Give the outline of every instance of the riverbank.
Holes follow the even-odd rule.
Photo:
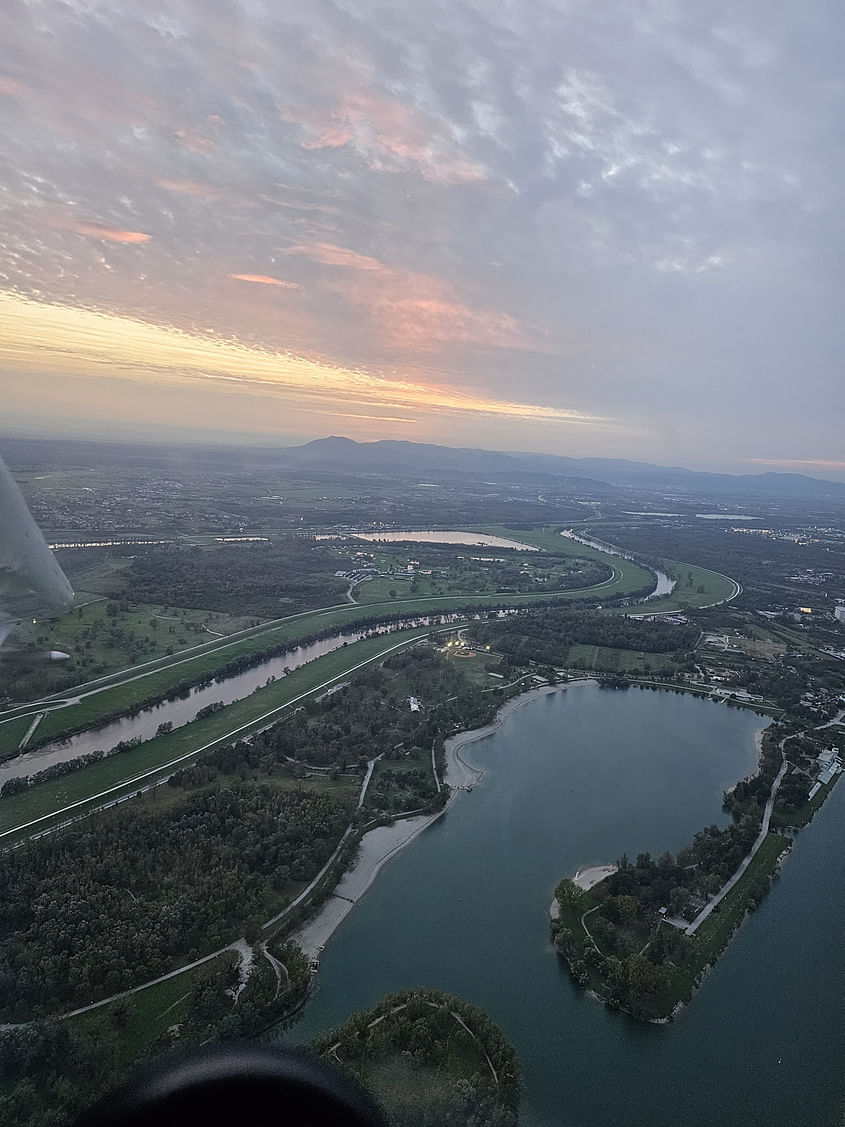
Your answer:
[[[372,884],[383,865],[413,840],[442,814],[442,810],[432,815],[422,815],[399,820],[390,825],[376,827],[362,837],[353,867],[343,875],[316,915],[288,937],[299,945],[309,960],[316,959],[330,937],[359,899]]]

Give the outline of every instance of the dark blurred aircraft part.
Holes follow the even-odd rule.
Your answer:
[[[0,458],[0,646],[15,627],[27,618],[34,619],[65,610],[73,601],[73,591],[34,520],[18,487],[4,463]],[[58,651],[49,651],[49,655],[41,660],[62,660],[67,656]]]

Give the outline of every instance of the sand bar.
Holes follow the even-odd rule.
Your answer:
[[[594,866],[578,870],[573,879],[573,883],[579,888],[585,891],[589,890],[607,877],[618,871],[616,865],[609,864],[607,865]]]

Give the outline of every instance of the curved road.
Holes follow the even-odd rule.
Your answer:
[[[720,891],[705,907],[685,929],[685,934],[692,935],[698,928],[720,904],[746,871],[768,834],[771,816],[778,791],[788,765],[785,752],[785,744],[788,739],[798,738],[810,731],[819,730],[840,722],[845,714],[845,710],[840,710],[834,718],[824,724],[816,725],[785,737],[777,744],[782,756],[782,765],[774,781],[764,812],[760,832],[749,853],[743,860],[736,871]]]

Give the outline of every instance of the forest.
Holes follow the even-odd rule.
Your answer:
[[[144,992],[116,1000],[84,1021],[57,1022],[47,1017],[119,994],[243,937],[255,945],[253,965],[233,1007],[238,975],[233,961],[215,970],[217,960],[185,989],[180,1020],[154,1036],[135,1030],[145,1052],[220,1037],[253,1035],[288,1013],[307,988],[308,969],[298,948],[275,939],[260,944],[263,923],[281,909],[324,866],[354,815],[353,789],[329,781],[344,765],[359,781],[362,757],[385,752],[359,820],[388,819],[403,811],[444,802],[447,792],[435,793],[430,751],[442,749],[444,735],[458,726],[476,726],[494,714],[498,693],[482,695],[433,646],[419,645],[393,656],[385,666],[362,671],[343,689],[308,705],[257,739],[213,752],[169,778],[169,785],[0,855],[0,1020],[18,1027],[0,1031],[0,1121],[31,1127],[64,1122],[109,1085],[138,1051],[128,1054],[127,1029],[139,1020]],[[514,1121],[469,1078],[445,1110],[474,1108],[478,1123],[509,1124]],[[266,946],[284,963],[289,979],[278,981],[262,952]],[[422,701],[421,712],[410,711],[410,694]]]
[[[369,1089],[385,1110],[392,1127],[516,1127],[521,1085],[520,1067],[512,1046],[484,1011],[457,998],[434,990],[416,989],[389,994],[371,1010],[354,1014],[340,1027],[323,1035],[310,1047],[334,1064],[340,1063],[351,1075]]]
[[[500,693],[479,694],[454,664],[444,660],[433,647],[418,644],[393,656],[380,667],[376,666],[358,673],[350,684],[320,701],[312,701],[251,741],[211,753],[204,761],[232,772],[241,764],[253,769],[271,771],[286,763],[300,763],[342,770],[365,765],[367,760],[382,755],[387,759],[403,759],[417,751],[430,758],[432,742],[438,734],[459,727],[475,728],[490,720],[501,702]],[[408,704],[411,694],[421,702],[421,711],[413,712]]]
[[[127,1065],[137,1056],[126,1051],[125,1038],[148,1020],[141,995],[123,997],[82,1019],[37,1021],[19,1028],[0,1030],[0,1122],[18,1127],[41,1127],[66,1124],[123,1079]],[[253,949],[253,963],[240,990],[240,974],[234,958],[218,971],[210,969],[199,975],[181,1000],[180,1022],[165,1015],[166,1029],[148,1043],[141,1056],[150,1058],[175,1047],[221,1039],[254,1037],[281,1019],[306,996],[310,976],[307,963],[297,947],[271,940],[266,946],[287,970],[287,979],[278,983],[259,947]],[[237,1005],[232,1003],[237,990]]]
[[[337,558],[326,548],[309,537],[286,536],[265,543],[221,545],[207,548],[174,546],[152,547],[137,552],[127,572],[127,589],[134,601],[168,606],[204,609],[271,619],[311,608],[341,602],[347,584],[333,574],[338,568]]]
[[[172,807],[157,808],[156,802],[130,802],[0,856],[0,1021],[18,1022],[66,1011],[135,986],[253,931],[283,905],[293,890],[312,878],[332,853],[349,821],[349,810],[333,795],[245,781],[178,799]]]
[[[134,986],[254,931],[313,877],[331,855],[352,817],[351,799],[325,789],[331,778],[350,770],[359,780],[368,759],[383,754],[364,813],[371,817],[391,817],[408,809],[435,808],[447,795],[437,793],[431,770],[432,746],[442,747],[443,735],[459,726],[476,727],[493,717],[500,694],[480,694],[433,646],[419,645],[393,656],[385,666],[361,670],[346,688],[305,705],[258,737],[214,750],[148,794],[0,855],[0,1020],[18,1022],[68,1010]],[[320,790],[310,787],[305,777],[321,767]],[[413,694],[423,703],[420,712],[412,711],[407,700]]]
[[[699,628],[691,624],[673,624],[658,620],[650,621],[625,615],[604,615],[594,612],[552,606],[541,610],[531,608],[505,618],[472,623],[467,634],[478,646],[489,645],[504,656],[510,665],[526,665],[530,662],[554,666],[565,664],[570,646],[577,643],[654,653],[682,653],[693,648],[700,634]]]

